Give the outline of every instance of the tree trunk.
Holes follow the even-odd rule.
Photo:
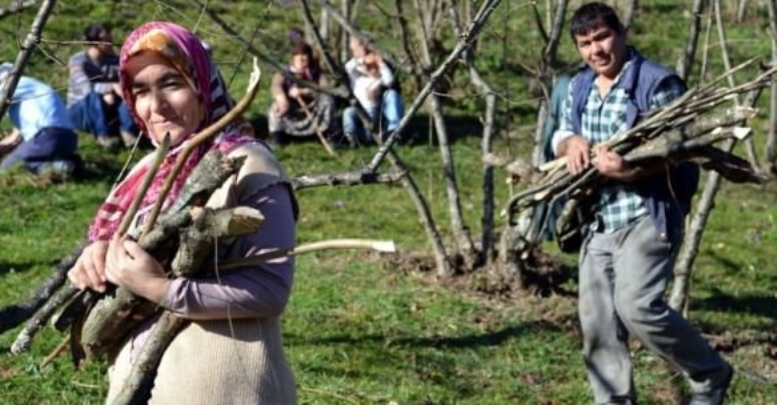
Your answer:
[[[771,86],[769,123],[766,144],[766,156],[764,160],[769,171],[774,172],[777,158],[777,80],[773,80]],[[777,63],[777,0],[769,0],[767,1],[772,47],[772,63]]]
[[[691,12],[691,20],[689,26],[689,32],[684,55],[677,68],[677,73],[684,81],[688,81],[690,75],[692,71],[693,62],[694,63],[698,40],[702,14],[703,13],[706,0],[694,0]]]
[[[624,13],[623,12],[624,18],[624,26],[627,31],[632,25],[634,21],[636,14],[638,6],[638,0],[626,0],[626,7]]]
[[[48,299],[64,284],[67,278],[67,271],[73,266],[80,255],[82,250],[86,247],[88,243],[84,242],[67,256],[54,268],[51,276],[44,282],[42,286],[31,295],[27,301],[17,304],[10,305],[0,309],[0,334],[16,327],[28,319],[45,304]]]
[[[435,224],[430,212],[428,204],[421,194],[417,184],[404,163],[396,154],[392,149],[387,152],[388,160],[395,170],[405,172],[408,174],[402,177],[401,181],[408,191],[418,211],[420,218],[429,238],[433,252],[436,264],[438,277],[445,278],[452,275],[452,264],[446,252],[445,246]]]
[[[737,3],[736,21],[737,23],[741,23],[743,21],[746,14],[749,1],[747,0],[739,0],[738,5]]]

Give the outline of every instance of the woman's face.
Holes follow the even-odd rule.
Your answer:
[[[135,100],[134,105],[135,112],[145,126],[151,139],[156,145],[160,144],[166,133],[170,134],[172,145],[178,145],[198,129],[204,117],[204,111],[198,96],[184,76],[180,73],[164,58],[156,52],[142,52],[130,58],[127,64],[127,72],[132,79],[131,92]]]
[[[296,70],[300,71],[308,68],[309,64],[309,56],[305,53],[297,53],[292,56],[292,65]]]

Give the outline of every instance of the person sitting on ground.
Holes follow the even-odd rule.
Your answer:
[[[157,367],[149,404],[207,404],[230,403],[263,404],[295,404],[296,400],[294,376],[285,358],[281,334],[281,315],[291,293],[295,259],[286,256],[219,274],[217,266],[204,269],[212,276],[168,278],[166,268],[137,243],[116,233],[143,182],[155,153],[150,153],[133,168],[100,208],[89,229],[90,242],[68,273],[69,280],[78,288],[104,292],[109,282],[157,304],[189,322],[170,342]],[[233,108],[225,85],[199,39],[190,31],[173,23],[155,21],[144,24],[130,34],[121,48],[120,74],[124,98],[137,123],[157,148],[169,134],[171,147],[131,223],[135,226],[142,226],[160,193],[184,142],[222,118]],[[288,179],[277,159],[263,142],[239,132],[240,122],[233,121],[212,139],[198,146],[189,157],[164,201],[167,207],[173,202],[194,169],[207,152],[215,149],[232,158],[244,158],[241,168],[210,196],[206,206],[213,208],[245,206],[260,210],[265,219],[256,233],[218,241],[219,260],[232,261],[274,250],[284,250],[294,246],[297,205]],[[113,403],[147,342],[148,334],[158,318],[153,318],[131,332],[108,370],[110,384],[107,403]]]
[[[4,156],[0,164],[0,169],[6,170],[20,164],[33,173],[40,173],[48,171],[72,174],[79,166],[81,161],[77,154],[77,135],[73,130],[64,101],[52,87],[36,79],[26,76],[21,76],[13,93],[8,112],[13,129],[10,135],[0,140],[0,156]],[[13,64],[3,63],[0,67],[0,91],[4,90],[10,80]]]
[[[383,140],[398,127],[400,121],[404,114],[404,106],[396,85],[396,81],[393,71],[379,55],[368,48],[366,44],[358,38],[352,36],[350,44],[353,57],[346,63],[345,68],[355,97],[377,126],[382,129]],[[343,130],[347,139],[353,143],[370,144],[374,142],[374,136],[370,128],[366,128],[359,117],[355,106],[349,106],[343,112]]]
[[[271,85],[271,92],[273,99],[273,103],[268,113],[268,125],[272,142],[278,145],[282,145],[289,142],[292,138],[309,137],[322,137],[331,139],[335,133],[334,100],[330,95],[321,93],[298,85],[281,73],[275,73]],[[328,86],[328,80],[320,68],[310,45],[302,41],[298,41],[293,45],[290,64],[284,70],[286,74],[293,75],[297,78],[315,83],[321,86]]]
[[[72,123],[78,130],[92,134],[100,145],[107,148],[113,148],[121,141],[128,147],[133,146],[137,138],[137,128],[122,99],[118,73],[119,64],[118,57],[113,49],[111,30],[103,24],[93,23],[85,29],[84,37],[88,44],[86,49],[71,56],[68,64],[69,72],[67,101],[68,109]]]

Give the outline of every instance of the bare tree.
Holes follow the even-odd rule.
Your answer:
[[[701,18],[704,11],[706,0],[694,0],[691,12],[691,19],[689,25],[689,32],[684,55],[677,68],[677,73],[684,81],[688,80],[691,73],[697,47]]]
[[[675,266],[675,281],[669,303],[672,308],[679,311],[686,307],[688,300],[688,293],[690,289],[690,280],[694,264],[706,225],[714,205],[714,200],[719,190],[722,178],[717,172],[711,172],[708,177],[703,193],[698,203],[690,225],[683,242],[683,246]],[[713,6],[717,23],[723,61],[727,71],[731,71],[730,59],[725,39],[725,32],[722,21],[720,5],[720,0],[713,0]],[[745,106],[753,106],[760,94],[760,90],[756,90],[744,103]],[[732,151],[736,143],[734,138],[727,143],[723,149],[726,153]],[[733,75],[727,75],[731,87],[735,86]],[[738,106],[742,104],[737,101]]]
[[[55,4],[55,0],[47,0],[42,3],[32,24],[30,31],[22,44],[21,49],[15,61],[9,77],[8,77],[5,85],[0,93],[0,119],[1,121],[10,105],[11,98],[15,91],[22,74],[29,59],[35,47],[40,42],[41,34]]]
[[[445,118],[443,114],[442,103],[437,92],[433,91],[427,99],[428,108],[433,120],[440,153],[443,175],[448,201],[451,225],[451,229],[457,243],[459,252],[464,260],[464,264],[467,269],[473,269],[477,254],[467,227],[464,222],[455,172],[453,157],[450,146],[450,141]],[[424,65],[421,69],[430,70],[434,64],[433,57],[430,50],[432,39],[430,35],[430,29],[434,25],[433,12],[425,7],[421,0],[414,0],[416,14],[419,18],[419,26],[420,47]]]
[[[741,23],[743,21],[747,11],[749,1],[747,0],[739,0],[737,4],[736,17],[736,21],[737,23]]]
[[[764,161],[767,171],[775,172],[775,165],[777,157],[777,80],[773,80],[771,88],[770,101],[770,113],[766,144],[766,155]],[[772,64],[777,64],[777,0],[767,0],[772,49]]]

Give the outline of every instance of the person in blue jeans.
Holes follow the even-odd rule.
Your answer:
[[[88,42],[87,49],[71,56],[68,64],[69,70],[67,106],[71,121],[77,129],[94,135],[101,146],[112,148],[122,141],[128,147],[132,146],[137,138],[137,128],[128,110],[123,102],[119,84],[118,68],[119,60],[113,48],[111,30],[103,24],[96,23],[90,25],[85,29],[84,38]]]
[[[397,128],[401,119],[404,115],[404,106],[398,88],[394,74],[390,66],[384,62],[380,56],[373,52],[358,38],[352,37],[350,43],[352,58],[346,63],[345,68],[354,95],[373,121],[373,127],[377,127],[383,135],[381,141],[385,140],[389,134]],[[356,107],[350,106],[343,111],[343,131],[347,140],[351,143],[371,144],[375,142],[375,134],[372,134],[372,128],[366,128],[357,113]]]
[[[80,166],[81,160],[76,154],[77,144],[77,135],[72,128],[65,104],[60,96],[52,87],[31,77],[21,76],[13,93],[8,113],[13,127],[11,134],[0,140],[0,170],[6,170],[21,164],[29,171],[36,174],[45,171],[52,171],[70,175]],[[3,63],[0,67],[0,92],[4,89],[9,80],[13,66],[9,63]]]

